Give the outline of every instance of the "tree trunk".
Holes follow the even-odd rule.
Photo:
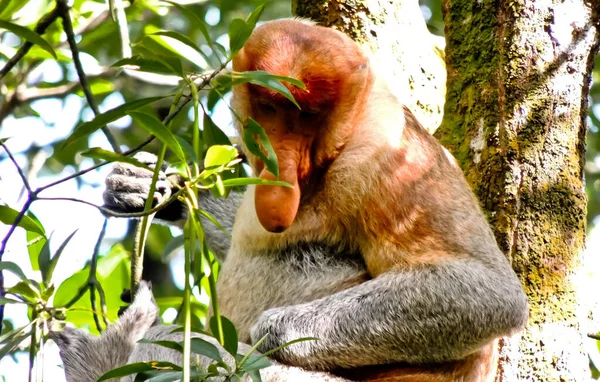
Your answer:
[[[460,162],[494,229],[500,247],[512,262],[528,293],[530,304],[530,320],[526,331],[504,342],[498,381],[528,380],[535,381],[583,381],[589,378],[588,358],[583,346],[588,312],[579,307],[575,280],[580,272],[580,262],[585,240],[586,196],[583,181],[588,93],[593,62],[599,39],[597,8],[580,0],[521,1],[461,0],[444,0],[443,8],[447,42],[446,57],[448,76],[444,122],[435,134]]]
[[[584,381],[589,379],[588,357],[584,345],[586,334],[597,319],[590,311],[590,306],[582,306],[575,282],[581,274],[581,259],[585,237],[586,196],[583,181],[587,103],[593,60],[600,38],[599,0],[543,0],[525,1],[481,0],[443,0],[443,9],[446,33],[447,92],[443,123],[435,134],[460,162],[494,229],[499,246],[509,258],[527,290],[530,302],[530,321],[525,331],[502,341],[498,381]],[[390,86],[432,132],[441,116],[436,108],[443,103],[444,88],[438,62],[442,55],[426,29],[417,1],[292,0],[295,14],[344,31],[360,43],[378,52],[382,70],[396,78]]]

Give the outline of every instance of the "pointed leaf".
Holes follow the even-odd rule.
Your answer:
[[[94,119],[79,126],[69,137],[62,146],[63,148],[103,127],[107,124],[125,116],[130,112],[137,109],[165,98],[166,97],[151,97],[147,98],[144,98],[131,101],[98,115]]]
[[[106,373],[99,378],[98,382],[107,380],[112,378],[116,378],[139,373],[147,371],[158,370],[168,370],[181,371],[182,369],[181,367],[172,363],[168,362],[149,361],[147,362],[141,362],[129,364],[121,367],[116,368]]]
[[[79,229],[75,229],[61,244],[57,250],[55,254],[50,261],[45,272],[45,277],[43,277],[43,282],[47,285],[49,284],[52,278],[54,271],[62,253],[69,242]],[[41,273],[44,275],[44,272]],[[41,263],[40,266],[41,269]]]
[[[0,261],[0,271],[5,271],[3,270],[9,271],[19,277],[20,279],[25,280],[27,279],[26,275],[16,263],[8,261]]]
[[[285,81],[302,89],[306,89],[306,86],[299,80],[289,77],[276,75],[263,71],[248,71],[246,72],[239,72],[233,73],[233,78],[232,85],[237,85],[243,83],[249,82],[257,85],[262,86],[277,92],[285,97],[293,103],[299,108],[300,107],[287,87],[280,82]]]
[[[227,145],[231,146],[231,141],[227,136],[213,121],[208,114],[204,114],[203,123],[203,128],[202,132],[204,141],[207,146],[218,145]]]
[[[9,21],[0,20],[0,29],[6,29],[10,31],[16,35],[30,42],[31,43],[36,44],[49,53],[56,59],[57,55],[51,45],[37,33],[22,26],[8,22]]]
[[[220,353],[217,347],[211,343],[203,339],[199,338],[191,338],[191,351],[196,354],[203,355],[211,359],[218,361],[222,361]],[[179,343],[183,346],[183,342]]]
[[[25,214],[20,221],[18,226],[28,231],[35,232],[39,234],[44,235],[45,233],[42,225],[41,224]],[[7,225],[12,225],[16,219],[19,214],[19,212],[5,205],[0,205],[0,222],[1,222]]]
[[[153,135],[163,143],[177,156],[179,160],[184,161],[186,160],[184,153],[179,143],[169,129],[160,121],[153,116],[145,113],[137,112],[130,112],[129,114],[137,123],[151,134]]]
[[[253,28],[254,29],[264,9],[265,5],[266,4],[261,4],[253,11],[249,14],[246,20],[247,24]]]
[[[249,38],[253,31],[253,27],[249,25],[242,19],[233,19],[229,26],[228,33],[230,46],[231,56],[232,57],[241,49]]]
[[[15,300],[3,297],[0,296],[0,305],[15,304],[21,304],[25,303],[23,301]]]
[[[268,185],[289,187],[292,188],[293,186],[286,182],[282,181],[268,181],[263,179],[257,178],[238,178],[234,179],[229,179],[223,181],[224,186],[229,187],[234,187],[250,185]]]
[[[249,117],[247,123],[242,132],[242,138],[248,149],[252,154],[260,158],[266,166],[268,170],[277,178],[279,177],[279,172],[277,158],[274,150],[270,143],[267,135],[263,128],[254,120]],[[261,144],[260,145],[256,142],[254,136],[258,135]],[[264,154],[260,146],[267,152],[267,155]]]

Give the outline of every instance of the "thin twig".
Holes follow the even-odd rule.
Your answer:
[[[28,181],[12,154],[8,148],[4,143],[5,142],[0,142],[0,144],[2,147],[6,152],[12,162],[15,166],[18,173],[22,180],[24,186],[27,190],[29,195],[30,193],[31,195],[31,189]]]
[[[25,41],[18,50],[15,55],[11,57],[0,71],[0,80],[2,80],[10,71],[29,51],[34,44],[29,41]],[[45,33],[46,29],[58,18],[60,14],[58,5],[50,12],[41,18],[36,27],[35,32],[41,35]]]
[[[66,34],[72,55],[75,68],[84,93],[90,107],[96,116],[100,113],[89,84],[81,62],[71,20],[69,11],[69,7],[66,0],[57,0],[57,8],[59,9],[63,24],[63,28]],[[103,126],[102,130],[114,151],[120,154],[121,152],[118,143],[107,126]]]

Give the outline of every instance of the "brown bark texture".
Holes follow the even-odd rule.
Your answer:
[[[512,262],[528,293],[530,305],[530,323],[524,332],[504,341],[498,381],[584,381],[589,379],[588,359],[585,346],[587,331],[594,317],[581,303],[584,298],[577,289],[585,240],[586,202],[583,175],[588,97],[593,60],[599,42],[598,5],[579,0],[494,1],[490,0],[444,0],[443,9],[446,32],[447,95],[444,121],[435,134],[460,162],[494,229],[500,247]]]
[[[509,258],[527,290],[530,302],[530,321],[525,331],[503,340],[498,381],[588,381],[590,376],[587,352],[594,344],[585,335],[598,324],[600,311],[590,309],[596,299],[585,297],[594,291],[580,289],[584,270],[581,265],[585,236],[586,197],[583,176],[588,98],[593,61],[600,38],[600,0],[443,0],[446,41],[445,57],[448,79],[445,87],[441,81],[446,79],[439,66],[441,45],[428,35],[417,1],[292,0],[293,13],[345,32],[379,56],[379,68],[392,78],[390,85],[402,101],[408,105],[430,131],[435,130],[442,114],[436,108],[443,104],[446,91],[443,122],[435,134],[459,161],[493,227],[500,247]]]

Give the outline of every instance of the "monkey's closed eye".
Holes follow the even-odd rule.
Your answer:
[[[264,101],[259,101],[259,106],[262,112],[266,114],[275,114],[276,110],[272,105]]]
[[[320,113],[319,110],[315,110],[305,109],[307,110],[302,110],[300,114],[300,118],[307,119],[315,117]]]

